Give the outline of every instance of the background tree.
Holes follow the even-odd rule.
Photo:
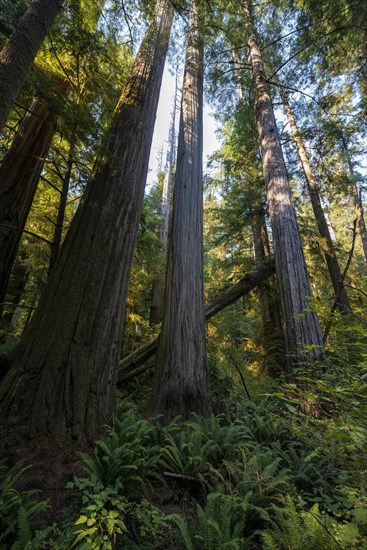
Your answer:
[[[0,168],[0,255],[2,259],[0,273],[0,302],[3,304],[11,272],[40,177],[58,192],[60,183],[53,172],[55,165],[50,171],[45,164],[53,141],[56,148],[55,136],[62,134],[70,141],[69,152],[64,153],[68,158],[73,150],[73,162],[83,161],[79,152],[83,149],[80,144],[76,151],[76,141],[90,141],[86,145],[91,152],[91,136],[99,131],[93,111],[99,98],[94,89],[98,78],[99,94],[106,85],[100,80],[105,78],[107,67],[99,70],[98,77],[91,69],[91,58],[98,55],[101,63],[105,62],[106,53],[101,54],[104,47],[110,54],[111,40],[96,29],[104,2],[83,5],[79,0],[71,5],[69,10],[60,18],[53,35],[49,40],[50,45],[44,45],[36,59],[37,67],[36,97],[26,111],[10,148],[4,158]],[[52,265],[61,242],[64,212],[69,189],[64,182],[71,177],[67,176],[61,176],[62,182],[60,193],[62,200],[54,223],[52,214],[48,214],[48,219],[55,224],[56,235],[47,235],[47,240],[52,242],[50,260]],[[105,101],[99,114],[101,120],[105,111],[111,112],[110,101]],[[114,65],[108,61],[108,71],[114,71]],[[114,92],[109,85],[109,94],[115,96]],[[64,170],[68,172],[68,161]],[[123,63],[119,67],[120,72],[123,67]]]
[[[323,209],[317,183],[314,177],[304,143],[285,91],[281,88],[280,92],[283,102],[285,111],[297,148],[299,157],[307,184],[311,202],[317,225],[321,236],[325,241],[325,258],[334,289],[335,295],[337,298],[339,308],[345,312],[351,309],[346,291],[342,284],[342,278],[338,260],[336,256],[328,224]]]
[[[300,361],[314,362],[322,357],[322,337],[316,313],[310,310],[308,301],[312,294],[306,266],[286,169],[269,92],[262,55],[252,18],[250,2],[243,2],[245,28],[248,38],[249,59],[252,70],[256,94],[255,107],[260,148],[263,167],[276,260],[285,344],[287,367],[290,374],[293,365]]]
[[[0,132],[4,125],[15,100],[21,88],[24,84],[28,73],[39,49],[47,33],[50,29],[56,17],[62,8],[62,4],[61,0],[32,0],[9,40],[0,53],[0,95],[1,99],[0,114]]]

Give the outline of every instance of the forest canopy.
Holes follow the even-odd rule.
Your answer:
[[[367,548],[366,442],[367,438],[367,233],[365,217],[367,170],[367,3],[363,0],[249,0],[173,2],[169,0],[0,0],[0,424],[2,447],[0,458],[0,544],[2,548],[71,548],[302,549]],[[146,186],[160,99],[170,120],[152,185]],[[207,131],[203,105],[209,106],[216,120],[218,146],[207,162],[203,157],[203,140]],[[169,92],[161,85],[168,70],[176,84]]]

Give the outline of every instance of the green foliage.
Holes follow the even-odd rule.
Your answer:
[[[4,43],[10,36],[15,29],[17,23],[19,19],[23,14],[27,6],[26,0],[1,0],[0,8],[0,47],[4,46]]]
[[[78,486],[82,483],[85,490],[89,482],[91,493],[95,486],[108,487],[113,487],[119,490],[121,494],[128,495],[134,494],[137,489],[146,490],[149,483],[149,478],[154,475],[154,470],[158,461],[159,449],[157,442],[157,428],[154,424],[147,421],[137,419],[133,412],[128,412],[111,427],[107,428],[107,439],[97,441],[93,457],[85,453],[79,453],[88,477],[75,479],[74,483]]]
[[[78,527],[74,532],[76,537],[72,546],[80,549],[109,550],[113,548],[119,535],[126,531],[126,527],[123,517],[126,512],[128,505],[126,500],[117,496],[113,490],[109,489],[105,489],[94,495],[87,494],[83,497],[86,502],[91,501],[92,503],[82,508],[81,514],[74,524]]]
[[[194,421],[188,421],[184,423],[173,422],[167,428],[167,432],[160,450],[160,465],[166,470],[179,474],[194,476],[202,479],[217,475],[217,471],[228,456],[234,456],[236,447],[242,435],[242,426],[236,423],[225,425],[222,418],[216,417],[205,419],[196,416]]]
[[[179,527],[181,535],[187,550],[215,550],[218,548],[231,550],[242,550],[244,541],[244,522],[243,509],[241,500],[235,497],[218,493],[211,493],[208,497],[206,505],[203,509],[199,504],[196,508],[196,519],[189,520],[177,515],[171,517]]]
[[[39,524],[38,518],[39,514],[47,508],[48,504],[46,501],[37,501],[34,499],[35,491],[31,490],[20,492],[15,488],[20,478],[25,472],[28,469],[19,464],[9,470],[2,462],[0,465],[0,547],[5,549],[10,547],[15,550],[31,549],[36,548],[33,544],[35,534]],[[48,534],[47,529],[37,536],[38,543],[45,539]]]
[[[145,499],[143,499],[138,503],[133,503],[128,514],[126,523],[128,528],[128,533],[125,534],[123,542],[126,548],[133,550],[140,549],[152,550],[154,548],[166,548],[172,538],[172,527],[166,515],[165,517],[158,508]],[[171,545],[175,546],[173,540]]]
[[[296,506],[290,497],[283,498],[284,508],[277,507],[272,523],[272,529],[265,530],[261,532],[261,536],[264,550],[285,550],[289,548],[293,550],[312,550],[315,548],[322,550],[334,550],[341,547],[331,530],[331,523],[329,517],[320,514],[318,505],[316,504],[308,511],[302,508]]]

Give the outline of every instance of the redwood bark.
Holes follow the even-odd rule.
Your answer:
[[[255,264],[262,263],[266,257],[270,255],[270,246],[266,226],[263,208],[261,204],[254,212],[252,219],[252,232]],[[259,284],[260,302],[261,302],[263,329],[270,320],[271,318],[270,304],[271,300],[270,293],[270,288],[267,282]]]
[[[11,37],[0,53],[0,132],[1,132],[19,92],[24,84],[35,57],[47,33],[53,25],[55,19],[62,7],[62,0],[32,0]]]
[[[229,288],[206,305],[205,310],[205,317],[207,321],[224,309],[234,303],[243,296],[247,295],[253,289],[275,273],[275,263],[273,258],[268,258],[263,264],[256,267],[250,271],[237,283]],[[150,342],[142,346],[121,360],[119,364],[119,370],[117,380],[119,384],[131,379],[140,374],[146,371],[149,367],[143,365],[156,353],[158,341],[158,336]]]
[[[53,137],[55,120],[44,101],[39,98],[35,98],[23,119],[19,129],[10,149],[6,155],[0,167],[0,314],[2,308],[10,276],[16,257],[22,235],[32,203],[44,162]]]
[[[177,93],[177,73],[176,75],[176,82],[169,134],[169,144],[167,154],[162,194],[161,208],[162,218],[161,224],[159,230],[159,236],[162,246],[161,259],[165,258],[167,253],[168,238],[171,206],[171,200],[174,176],[173,169],[174,171],[175,147],[176,141],[175,132]],[[163,273],[159,272],[153,283],[152,292],[152,298],[150,316],[150,326],[159,324],[162,320],[163,312],[164,290],[164,285],[163,281],[164,277]]]
[[[274,276],[268,280],[265,280],[259,284],[259,290],[262,313],[262,325],[264,346],[265,350],[269,350],[268,354],[269,360],[265,360],[267,371],[271,374],[284,370],[284,362],[280,358],[284,351],[281,317],[277,284]],[[254,248],[254,255],[255,265],[262,265],[266,259],[270,257],[270,246],[263,207],[261,204],[258,209],[254,212],[252,223],[252,228]],[[274,355],[274,349],[278,352]]]
[[[63,227],[68,196],[70,182],[73,164],[73,155],[74,147],[73,143],[74,137],[72,137],[72,142],[70,146],[66,169],[61,190],[56,222],[55,226],[53,239],[51,248],[51,252],[49,266],[49,277],[55,264],[61,247]]]
[[[310,364],[322,358],[322,336],[316,312],[308,311],[309,299],[312,294],[307,270],[287,173],[274,114],[260,46],[252,17],[250,0],[245,0],[243,4],[245,29],[247,33],[249,62],[251,66],[256,96],[255,107],[259,142],[266,187],[266,191],[274,245],[282,315],[282,323],[285,342],[287,371],[290,375],[294,365],[306,362]]]
[[[192,0],[190,11],[188,41],[186,52],[176,170],[176,176],[172,212],[172,222],[169,246],[164,309],[161,334],[159,339],[153,385],[149,408],[149,414],[163,414],[162,421],[168,422],[177,416],[187,419],[194,413],[207,417],[211,412],[211,403],[206,352],[203,271],[203,184],[202,180],[203,100],[203,41],[201,27],[200,6]]]
[[[21,300],[29,275],[29,270],[26,262],[27,258],[23,252],[18,259],[14,266],[12,278],[11,278],[8,291],[8,300],[4,309],[2,320],[4,332],[9,332],[16,323],[16,315],[18,308],[17,307]]]
[[[77,212],[72,222],[40,303],[23,337],[13,366],[0,388],[0,410],[3,415],[16,414],[20,423],[24,423],[31,435],[44,439],[61,439],[74,440],[77,444],[94,439],[99,428],[110,419],[114,409],[117,368],[121,346],[122,323],[132,259],[138,228],[159,93],[173,15],[173,7],[167,2],[161,0],[147,30],[133,66],[132,73],[116,107],[104,156],[96,165]]]
[[[280,94],[283,102],[284,108],[293,136],[297,149],[300,161],[306,180],[312,206],[319,232],[324,241],[324,254],[330,277],[333,285],[335,296],[338,296],[338,308],[344,313],[350,310],[349,300],[345,289],[342,283],[342,279],[340,267],[335,252],[327,221],[323,209],[317,183],[314,177],[306,149],[304,145],[303,140],[298,128],[293,112],[289,103],[287,95],[282,87],[280,87]]]

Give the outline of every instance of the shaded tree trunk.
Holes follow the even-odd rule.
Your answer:
[[[21,300],[29,275],[29,270],[26,264],[26,256],[23,252],[20,256],[14,266],[12,277],[8,289],[8,301],[4,307],[4,311],[2,321],[5,332],[9,332],[16,323],[16,319],[17,307]]]
[[[19,92],[24,84],[35,57],[47,33],[53,25],[55,19],[62,7],[62,0],[32,0],[11,37],[0,53],[0,132],[1,132]]]
[[[149,408],[150,414],[162,414],[164,423],[179,415],[184,419],[189,418],[193,412],[207,417],[211,412],[211,403],[206,353],[203,272],[203,206],[202,151],[203,129],[202,125],[203,107],[203,41],[201,26],[200,6],[192,0],[190,12],[188,40],[185,66],[176,169],[176,173],[169,247],[164,309],[161,334],[159,339],[153,385]]]
[[[284,347],[279,300],[279,295],[275,276],[263,281],[259,285],[259,290],[262,318],[263,345],[266,353],[264,360],[265,368],[271,376],[284,370]],[[254,213],[252,223],[252,230],[254,249],[254,258],[256,266],[263,264],[266,259],[270,257],[270,246],[263,207],[261,204]]]
[[[265,181],[270,220],[271,222],[277,270],[285,344],[287,371],[291,374],[292,366],[301,362],[313,363],[322,357],[322,336],[316,312],[308,311],[309,303],[308,299],[312,294],[307,270],[287,173],[267,82],[262,54],[252,17],[250,0],[245,0],[243,6],[245,29],[247,33],[249,61],[252,71],[256,95],[255,106],[259,142]]]
[[[53,137],[55,120],[44,101],[40,98],[35,98],[23,119],[19,129],[10,149],[6,155],[0,167],[0,313],[2,308],[10,276],[16,257],[22,235],[32,203],[44,162]]]
[[[338,307],[342,312],[346,312],[350,310],[349,300],[345,289],[342,283],[341,270],[335,252],[329,229],[329,226],[323,210],[317,183],[313,175],[307,152],[305,147],[286,93],[282,87],[280,87],[280,94],[283,102],[284,108],[297,148],[299,158],[306,180],[312,206],[319,232],[324,242],[323,250],[331,281],[333,285],[335,296],[338,296]]]
[[[247,294],[266,279],[275,274],[275,263],[273,258],[268,258],[260,267],[260,265],[250,271],[237,283],[226,290],[206,305],[205,310],[205,318],[207,322],[218,313],[238,300]],[[119,370],[117,379],[119,384],[131,379],[144,372],[149,368],[143,365],[156,353],[159,337],[153,338],[153,340],[142,346],[122,359],[119,364]]]
[[[148,167],[149,156],[164,65],[173,15],[173,8],[168,2],[160,1],[149,25],[138,53],[130,77],[117,105],[109,133],[105,153],[95,167],[79,207],[70,227],[40,303],[22,339],[12,368],[0,387],[0,410],[2,415],[16,414],[20,423],[25,423],[29,434],[44,439],[68,439],[79,443],[94,439],[99,428],[110,419],[114,408],[116,377],[121,344],[122,322]]]
[[[255,265],[263,262],[270,254],[270,246],[266,226],[263,208],[264,207],[260,206],[253,212],[252,223],[252,231]],[[265,282],[259,285],[259,289],[262,312],[262,320],[264,325],[270,321],[271,317],[270,304],[271,300],[270,293],[270,286]]]
[[[57,217],[54,232],[51,248],[51,252],[49,266],[49,277],[55,264],[61,247],[63,227],[68,196],[70,182],[73,165],[74,153],[74,147],[73,142],[70,145],[69,152],[65,174],[60,194],[60,199],[57,213]]]
[[[176,144],[175,127],[177,104],[177,95],[178,85],[176,72],[176,78],[175,91],[169,133],[168,147],[163,185],[161,206],[162,220],[159,231],[159,237],[162,244],[162,259],[166,256],[167,250],[171,205],[171,201],[174,173],[175,146]],[[163,315],[164,288],[163,277],[163,273],[159,272],[153,283],[152,292],[152,298],[150,316],[150,325],[152,326],[160,323]]]

